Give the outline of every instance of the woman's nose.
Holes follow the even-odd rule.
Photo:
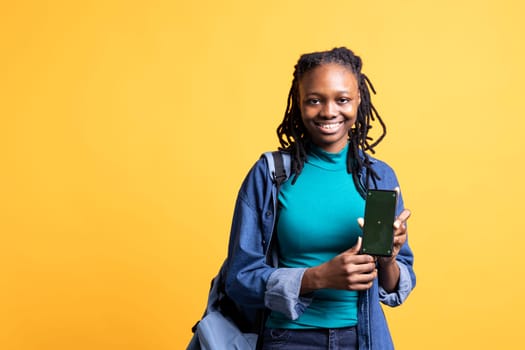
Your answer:
[[[328,101],[324,104],[322,109],[321,112],[323,117],[328,118],[332,118],[338,115],[337,114],[338,107],[336,103]]]

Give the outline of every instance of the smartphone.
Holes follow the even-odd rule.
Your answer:
[[[377,256],[392,256],[394,230],[393,224],[395,219],[395,213],[397,201],[397,192],[394,190],[368,190],[366,198],[364,220],[362,247],[361,249],[362,253]]]

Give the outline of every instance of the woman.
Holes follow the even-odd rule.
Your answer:
[[[385,135],[385,126],[371,102],[369,88],[373,89],[367,77],[361,72],[362,60],[347,48],[336,48],[329,51],[312,53],[301,56],[296,66],[284,119],[277,130],[282,152],[291,156],[291,175],[277,194],[263,157],[256,163],[244,181],[237,199],[229,245],[229,262],[225,288],[228,295],[241,309],[250,322],[255,322],[255,309],[267,308],[270,312],[264,324],[263,349],[390,349],[394,346],[379,302],[393,307],[402,304],[415,285],[412,252],[407,243],[406,222],[410,214],[399,197],[394,226],[394,249],[391,257],[374,257],[360,253],[365,190],[374,188],[393,190],[399,186],[393,170],[386,164],[368,155]],[[273,233],[277,242],[278,267],[268,266],[265,254]],[[378,121],[383,130],[382,135],[374,143],[367,134],[373,121]]]

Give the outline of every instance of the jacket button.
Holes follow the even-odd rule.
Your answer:
[[[268,217],[270,217],[272,214],[272,212],[270,211],[268,211],[264,214]]]

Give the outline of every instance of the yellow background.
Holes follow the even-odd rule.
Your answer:
[[[190,328],[203,312],[209,282],[225,255],[233,204],[241,181],[260,153],[277,148],[276,128],[282,117],[294,64],[301,53],[346,45],[364,57],[364,69],[379,92],[374,101],[388,126],[388,135],[376,154],[396,168],[408,207],[412,210],[410,241],[416,255],[417,288],[404,306],[386,311],[398,349],[519,349],[523,343],[522,319],[525,312],[522,251],[525,244],[523,186],[524,135],[523,88],[525,84],[524,6],[519,0],[353,1],[268,0],[264,1],[4,1],[0,7],[0,199],[0,348],[4,350],[61,349],[183,349],[191,336]]]

